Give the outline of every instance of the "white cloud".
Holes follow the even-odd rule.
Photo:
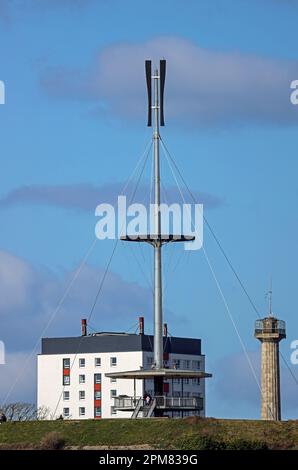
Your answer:
[[[291,123],[297,122],[298,114],[290,102],[290,82],[298,76],[298,61],[284,60],[232,52],[217,51],[203,48],[189,41],[175,37],[161,37],[142,43],[122,43],[109,46],[99,51],[91,64],[86,69],[61,67],[48,67],[42,74],[41,83],[45,91],[52,97],[76,100],[90,100],[99,114],[110,113],[115,116],[146,119],[146,95],[144,73],[144,59],[151,58],[155,61],[166,57],[168,69],[166,84],[166,120],[182,120],[187,126],[196,125],[204,126],[246,122]]]
[[[26,351],[19,351],[21,352],[10,353],[6,355],[6,364],[0,364],[0,372],[1,376],[0,387],[0,406],[4,400],[8,403],[19,402],[17,401],[33,403],[36,401],[36,356],[30,356],[30,353]],[[17,380],[17,386],[13,387],[13,386]]]
[[[85,265],[65,300],[46,331],[45,328],[70,282],[74,275],[75,270],[62,270],[56,274],[44,268],[36,268],[26,261],[11,254],[1,251],[0,256],[0,315],[1,327],[0,340],[4,341],[7,353],[33,348],[42,336],[68,336],[80,334],[80,319],[89,315],[96,293],[104,274],[104,269]],[[90,324],[100,325],[100,330],[119,329],[119,325],[130,325],[137,321],[138,314],[151,315],[151,291],[135,283],[126,281],[119,275],[110,271],[107,276]]]
[[[13,311],[21,309],[25,305],[30,302],[29,298],[31,289],[34,284],[34,273],[31,267],[24,260],[4,251],[0,250],[0,318],[9,314]]]
[[[10,191],[7,195],[0,199],[0,208],[4,208],[20,204],[44,204],[67,208],[73,208],[93,213],[98,204],[105,203],[116,204],[118,196],[123,194],[124,183],[111,183],[101,186],[96,186],[89,184],[55,185],[39,185],[23,186]],[[222,200],[218,197],[207,193],[191,190],[198,202],[203,204],[207,208],[215,208],[222,204]],[[179,203],[182,202],[180,193],[177,187],[169,186],[165,191],[162,189],[161,194],[161,198],[171,203],[175,202]],[[145,204],[149,202],[150,189],[148,184],[138,184],[138,190],[133,201]],[[127,186],[125,194],[129,202],[134,189],[135,184],[131,184]],[[190,198],[186,190],[184,196],[186,202],[193,202]]]

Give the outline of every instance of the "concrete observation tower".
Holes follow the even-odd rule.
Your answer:
[[[255,337],[261,341],[261,392],[262,396],[261,417],[264,420],[281,420],[280,378],[279,351],[279,342],[286,337],[286,331],[285,322],[276,318],[272,315],[271,300],[272,290],[269,293],[269,316],[256,321],[255,326]]]

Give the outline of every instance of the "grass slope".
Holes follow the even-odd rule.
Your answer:
[[[182,450],[189,449],[220,448],[224,447],[233,448],[260,448],[264,445],[271,449],[298,449],[298,421],[276,422],[270,422],[246,420],[225,420],[209,418],[204,419],[196,418],[187,418],[183,419],[166,419],[130,420],[126,419],[67,421],[10,422],[0,425],[0,448],[33,446],[38,447],[42,439],[49,433],[55,431],[65,440],[67,446],[136,446],[146,444],[153,448],[162,449],[178,449]]]

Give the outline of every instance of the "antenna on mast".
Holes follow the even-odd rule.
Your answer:
[[[272,276],[270,279],[270,285],[269,290],[266,295],[268,299],[268,307],[269,317],[271,317],[273,316],[272,311],[272,293],[273,295],[272,286]]]

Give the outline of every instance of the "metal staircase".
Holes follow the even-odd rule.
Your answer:
[[[139,412],[143,405],[143,398],[139,398],[139,399],[131,417],[131,419],[136,419],[138,416]]]
[[[154,398],[150,404],[151,405],[145,406],[144,405],[142,412],[143,410],[143,418],[150,418],[152,415],[156,406],[156,399]]]
[[[153,414],[154,410],[156,406],[156,399],[154,398],[149,405],[144,404],[144,402],[143,398],[140,398],[137,403],[136,407],[133,412],[131,418],[131,419],[135,419],[139,417],[139,413],[142,412],[142,417],[145,418],[150,418]]]

